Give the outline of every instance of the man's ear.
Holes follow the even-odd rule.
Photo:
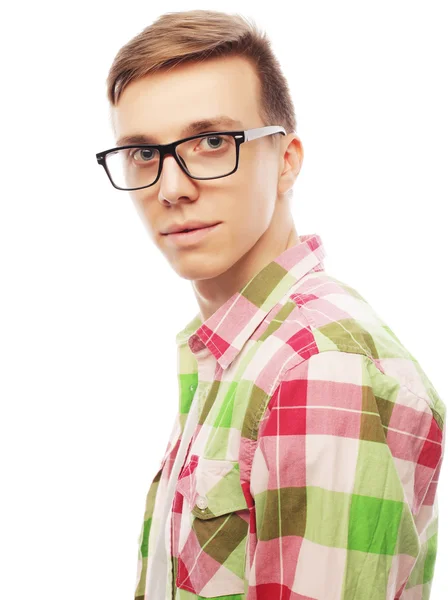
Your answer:
[[[292,188],[300,172],[303,161],[304,153],[302,144],[298,135],[294,131],[283,138],[280,149],[279,162],[279,167],[278,194],[284,194]]]

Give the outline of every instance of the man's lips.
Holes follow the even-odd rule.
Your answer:
[[[197,231],[198,230],[211,228],[220,223],[221,222],[217,222],[209,225],[201,225],[201,226],[185,228],[185,229],[173,232],[163,233],[161,234],[164,235],[170,235],[182,233],[189,233],[193,231]]]
[[[185,244],[196,242],[207,236],[216,229],[218,228],[221,223],[216,223],[216,224],[191,230],[188,232],[178,232],[167,234],[166,235],[167,238],[174,243],[179,244],[187,243]]]

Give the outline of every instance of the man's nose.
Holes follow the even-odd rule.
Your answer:
[[[177,167],[181,172],[185,174],[177,162],[175,157],[173,153],[168,153],[164,156],[162,168],[162,174],[164,169],[166,170],[165,164],[168,162],[170,165],[172,161],[173,162],[175,167]],[[184,168],[186,168],[186,164],[182,157],[178,155],[177,156]],[[173,169],[169,166],[169,170]]]
[[[173,154],[166,154],[164,158],[160,179],[159,196],[163,199],[170,199],[169,202],[175,202],[179,198],[190,198],[191,195],[195,193],[192,180],[183,170],[177,162]],[[179,159],[184,166],[186,164],[180,156]]]

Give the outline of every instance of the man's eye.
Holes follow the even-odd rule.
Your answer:
[[[150,148],[140,148],[138,149],[137,149],[131,153],[131,157],[135,160],[145,162],[149,161],[153,159],[155,155],[154,149]]]

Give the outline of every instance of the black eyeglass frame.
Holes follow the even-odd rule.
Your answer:
[[[242,143],[270,135],[278,133],[286,135],[285,129],[281,126],[266,126],[258,128],[253,128],[248,130],[216,131],[199,134],[178,140],[174,142],[162,145],[152,144],[134,144],[115,147],[96,154],[97,163],[103,167],[113,187],[119,190],[126,191],[131,191],[143,189],[155,185],[159,179],[162,171],[164,157],[167,155],[172,155],[182,170],[192,179],[203,180],[217,179],[231,175],[238,169],[239,161],[239,150]],[[233,135],[236,145],[236,161],[235,168],[227,174],[216,177],[195,177],[191,175],[176,152],[176,148],[179,144],[193,139],[213,136],[216,135]],[[160,154],[159,167],[156,179],[150,185],[134,188],[121,188],[114,183],[106,163],[106,157],[109,153],[128,148],[152,148],[157,149]]]

